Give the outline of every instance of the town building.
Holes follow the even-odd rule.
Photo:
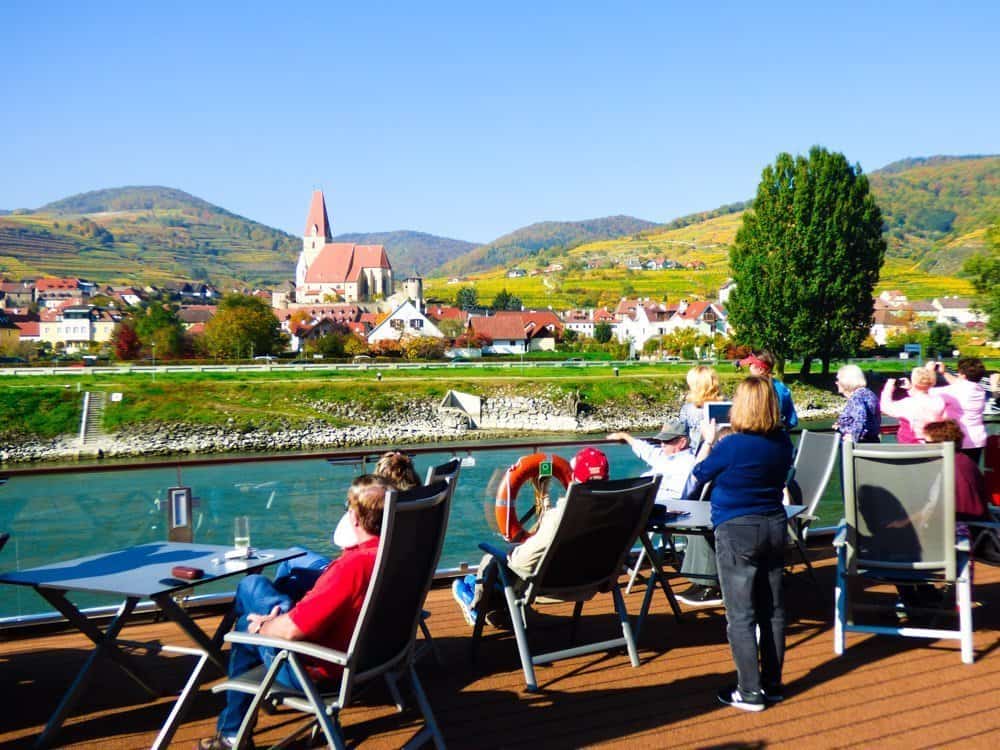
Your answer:
[[[334,244],[323,192],[317,189],[313,193],[303,238],[303,249],[296,268],[296,303],[309,304],[340,301],[349,302],[368,302],[378,298],[387,298],[393,293],[393,278],[392,269],[383,245],[361,245],[343,242]]]
[[[416,306],[411,300],[406,300],[383,320],[370,331],[367,338],[369,345],[380,341],[391,340],[398,341],[407,336],[445,338],[440,329],[425,315]]]

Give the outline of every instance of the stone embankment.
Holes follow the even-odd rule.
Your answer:
[[[473,428],[470,416],[452,409],[442,410],[430,399],[405,401],[380,410],[360,404],[318,403],[311,405],[330,419],[288,426],[272,421],[256,426],[238,425],[232,420],[223,425],[198,425],[179,423],[145,423],[82,445],[72,437],[52,440],[22,439],[0,442],[0,462],[24,462],[102,456],[107,458],[227,452],[305,451],[371,445],[395,445],[465,440],[486,440],[541,432],[556,433],[603,433],[619,430],[646,432],[657,429],[676,408],[665,408],[662,404],[616,403],[595,406],[567,397],[555,400],[535,397],[501,396],[483,400],[478,428]],[[808,403],[798,411],[803,418],[821,418],[833,414],[834,401],[827,404]]]

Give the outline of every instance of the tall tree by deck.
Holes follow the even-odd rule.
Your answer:
[[[989,328],[994,336],[1000,337],[1000,221],[991,227],[987,233],[987,251],[968,258],[962,270],[971,276],[977,295],[976,306],[989,317]]]
[[[885,255],[881,212],[869,190],[869,184],[859,165],[851,167],[844,155],[815,146],[806,157],[784,153],[764,169],[752,210],[745,214],[729,259],[736,287],[728,303],[730,320],[741,343],[771,349],[781,361],[794,356],[803,357],[802,373],[808,374],[813,358],[821,359],[825,374],[833,357],[854,353],[867,335],[873,315],[873,293]]]
[[[256,297],[231,293],[225,297],[220,304],[216,315],[206,324],[204,340],[207,351],[214,357],[250,358],[255,355],[277,354],[283,347],[282,334],[277,320],[266,303]]]

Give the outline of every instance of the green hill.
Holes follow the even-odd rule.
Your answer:
[[[385,246],[394,271],[395,278],[399,279],[411,275],[423,276],[437,269],[447,262],[476,248],[479,244],[412,231],[394,231],[377,233],[349,233],[338,235],[332,239],[336,242],[350,242],[358,244],[381,244]]]
[[[527,258],[532,258],[534,263],[544,265],[552,258],[559,257],[568,249],[586,242],[629,235],[654,228],[658,224],[628,216],[615,216],[574,222],[541,222],[516,230],[451,261],[440,268],[441,275],[461,275],[503,266],[515,265]]]
[[[165,283],[183,280],[208,281],[219,284],[273,284],[291,278],[301,246],[301,239],[240,216],[179,190],[156,186],[116,188],[85,193],[48,204],[35,211],[18,211],[0,218],[0,273],[15,277],[45,275],[85,277],[92,280],[138,283]]]

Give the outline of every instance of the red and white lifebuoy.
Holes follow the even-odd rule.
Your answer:
[[[572,470],[568,461],[557,455],[548,455],[540,453],[523,456],[506,471],[497,490],[495,505],[495,516],[499,531],[507,541],[516,542],[523,541],[529,534],[523,527],[516,511],[515,502],[518,492],[526,482],[538,478],[540,465],[545,461],[552,460],[552,476],[567,489],[572,480]]]

